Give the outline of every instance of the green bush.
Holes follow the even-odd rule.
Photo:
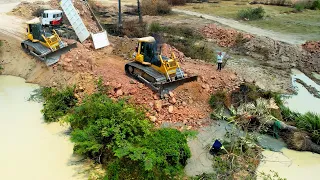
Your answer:
[[[209,103],[212,108],[218,108],[223,106],[225,101],[226,101],[226,93],[222,91],[220,91],[216,93],[211,95],[210,100],[209,98]]]
[[[99,162],[103,159],[108,159],[102,162],[107,164],[107,179],[168,179],[168,177],[174,177],[182,173],[186,162],[186,159],[190,157],[190,151],[187,145],[186,135],[174,129],[165,129],[154,130],[150,122],[145,117],[143,112],[121,101],[115,102],[102,93],[94,94],[85,98],[82,104],[74,108],[73,112],[66,119],[74,130],[71,134],[71,139],[74,144],[74,151],[78,154],[84,155],[93,158]]]
[[[305,9],[318,10],[320,9],[320,0],[316,0],[312,2],[310,1],[304,1],[298,2],[293,5],[293,7],[296,11],[301,12]]]
[[[43,113],[45,122],[54,122],[58,120],[58,118],[59,118],[65,115],[75,106],[77,102],[77,98],[74,95],[74,93],[75,87],[67,87],[61,90],[58,90],[54,88],[50,88],[46,87],[41,89],[41,94],[44,100],[43,107],[44,108],[40,111]]]
[[[294,9],[299,12],[302,12],[305,8],[305,4],[303,3],[297,3],[294,5]]]
[[[238,11],[238,17],[239,19],[248,20],[256,20],[261,19],[263,18],[265,14],[265,10],[261,7],[257,7],[259,8],[249,8],[242,10]]]
[[[311,135],[312,141],[318,144],[320,143],[320,115],[315,113],[309,112],[306,113],[302,115],[298,115],[298,116],[296,119],[297,127],[306,131],[310,133],[311,133]]]
[[[125,176],[126,172],[131,172],[131,174],[140,174],[140,178],[147,179],[167,179],[170,177],[172,178],[183,174],[183,169],[186,164],[186,160],[190,157],[190,152],[185,135],[175,129],[163,128],[164,129],[155,130],[148,136],[143,140],[134,146],[130,147],[119,148],[115,153],[117,157],[121,158],[121,161],[116,161],[116,166],[115,164],[111,164],[108,169],[113,169],[112,171],[108,171],[108,178],[113,179],[116,177],[121,177]],[[135,164],[135,168],[127,167],[127,163]],[[126,164],[122,164],[122,162],[126,162]],[[118,168],[114,169],[114,167],[118,167]]]
[[[320,0],[315,0],[315,2],[314,0],[310,9],[315,10],[320,10]]]

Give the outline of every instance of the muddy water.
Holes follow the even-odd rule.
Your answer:
[[[261,172],[270,173],[270,170],[278,172],[280,177],[285,178],[289,180],[302,179],[314,180],[319,179],[318,175],[320,171],[320,155],[309,152],[302,152],[291,150],[286,148],[284,142],[265,136],[261,136],[263,137],[259,144],[268,149],[270,149],[273,151],[267,150],[263,151],[262,153],[264,157],[261,162],[256,172]],[[305,87],[295,81],[297,78],[314,87],[318,90],[320,90],[320,86],[314,82],[303,73],[293,68],[292,73],[292,83],[298,94],[290,96],[288,99],[284,99],[286,104],[291,110],[302,113],[305,113],[309,111],[320,113],[320,99],[316,98],[311,94],[307,90]]]
[[[68,127],[63,127],[56,123],[47,124],[43,123],[43,118],[41,112],[42,104],[40,103],[26,101],[32,91],[39,86],[25,83],[24,79],[10,76],[0,76],[0,141],[1,145],[0,152],[0,179],[13,180],[61,180],[84,179],[85,174],[81,173],[82,164],[76,163],[80,158],[73,155],[73,144],[69,141],[68,137],[65,133]]]
[[[257,170],[258,176],[262,172],[267,174],[274,175],[270,171],[278,172],[280,178],[285,178],[291,180],[302,179],[315,180],[319,179],[318,174],[320,170],[320,155],[309,152],[302,152],[291,150],[286,148],[284,143],[281,141],[265,135],[261,135],[259,140],[259,144],[263,147],[271,150],[264,150],[262,153],[263,157]],[[263,179],[260,175],[258,179]]]
[[[315,97],[311,94],[308,91],[304,86],[294,80],[299,79],[300,79],[306,83],[306,84],[310,85],[320,91],[320,86],[317,84],[304,74],[298,70],[294,69],[292,71],[292,83],[297,92],[297,95],[294,95],[285,100],[286,104],[291,110],[296,111],[301,113],[305,113],[309,111],[313,112],[320,113],[320,99]]]

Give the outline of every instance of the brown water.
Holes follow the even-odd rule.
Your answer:
[[[279,152],[275,152],[267,150],[264,150],[262,153],[264,157],[261,161],[257,171],[260,172],[270,173],[270,170],[278,172],[280,177],[285,178],[289,180],[301,179],[316,180],[320,179],[318,175],[320,171],[320,155],[309,152],[301,152],[288,149],[284,146],[280,147],[283,143],[280,140],[264,138],[265,140],[264,145]],[[298,93],[285,100],[286,105],[292,110],[301,113],[305,113],[311,111],[316,113],[320,113],[320,100],[309,93],[305,87],[295,81],[297,78],[314,87],[318,90],[320,90],[320,86],[314,82],[303,73],[293,68],[292,73],[292,83],[297,92]]]
[[[41,113],[42,105],[41,103],[26,101],[33,90],[39,87],[38,85],[25,83],[25,79],[9,76],[0,76],[0,161],[0,179],[7,180],[61,180],[86,179],[84,174],[82,173],[83,165],[77,161],[81,158],[73,155],[73,145],[65,133],[68,127],[64,127],[57,123],[45,124]]]

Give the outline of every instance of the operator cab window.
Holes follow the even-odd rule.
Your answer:
[[[43,17],[42,15],[43,18],[48,18],[48,14],[47,13],[43,13]]]
[[[54,13],[53,18],[56,18],[58,16],[55,14]]]

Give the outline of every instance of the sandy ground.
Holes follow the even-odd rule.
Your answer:
[[[186,14],[203,18],[214,21],[238,30],[246,32],[252,34],[261,36],[265,36],[270,38],[276,40],[292,44],[301,44],[305,42],[304,38],[297,35],[292,35],[280,33],[255,27],[248,25],[242,24],[241,22],[234,20],[215,16],[199,13],[185,10],[173,9],[172,10],[173,12],[182,13]]]

